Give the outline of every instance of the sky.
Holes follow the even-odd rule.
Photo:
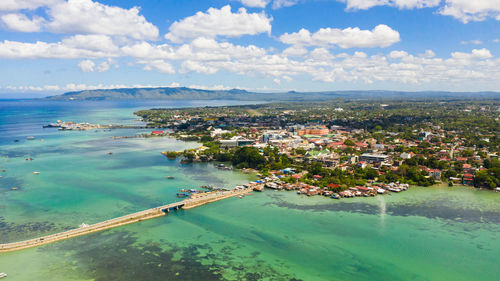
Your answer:
[[[135,87],[188,87],[204,89],[229,89],[236,88],[262,92],[291,91],[382,90],[417,91],[435,90],[454,91],[496,91],[500,89],[500,0],[231,0],[227,1],[157,0],[0,0],[0,98],[46,96],[64,92],[91,89]]]

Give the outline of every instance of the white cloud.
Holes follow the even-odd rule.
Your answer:
[[[78,65],[78,67],[81,71],[86,73],[89,72],[93,72],[95,71],[100,72],[104,72],[108,71],[115,62],[113,59],[106,59],[108,60],[102,62],[97,65],[94,61],[90,60],[85,60],[81,61]]]
[[[209,66],[206,64],[202,62],[189,60],[187,60],[182,63],[180,73],[194,72],[206,74],[213,74],[217,72],[219,68]]]
[[[347,10],[363,10],[371,8],[377,6],[386,6],[384,5],[396,7],[400,9],[406,9],[419,8],[434,7],[438,6],[442,0],[337,0],[347,4]]]
[[[292,59],[282,54],[274,54],[266,53],[256,56],[242,56],[225,59],[211,60],[205,59],[205,50],[190,47],[190,54],[194,59],[179,59],[181,66],[179,72],[213,73],[219,71],[249,76],[257,76],[277,82],[290,81],[298,76],[308,76],[314,81],[329,83],[343,82],[360,84],[383,83],[423,85],[456,85],[460,87],[469,83],[484,85],[497,85],[500,80],[500,59],[494,57],[488,49],[475,49],[470,52],[452,52],[448,58],[437,57],[433,51],[429,50],[422,54],[414,55],[401,50],[383,54],[369,55],[363,52],[342,53],[334,55],[326,48],[316,48],[309,52],[298,60]],[[146,70],[152,70],[172,74],[175,70],[168,59],[143,59],[136,62],[143,65]],[[60,87],[61,90],[73,90],[128,87],[124,85],[101,85],[70,84]],[[185,45],[173,50],[174,54],[181,53],[180,49]],[[244,46],[233,46],[234,49],[247,48]],[[93,68],[95,72],[99,64],[94,63]],[[190,86],[197,88],[209,88],[194,85]],[[220,90],[228,87],[219,87]],[[200,56],[197,52],[204,53]]]
[[[421,54],[419,54],[419,57],[426,58],[432,58],[436,56],[436,54],[431,50],[426,50],[425,53]]]
[[[235,88],[233,87],[232,87],[221,85],[206,86],[202,85],[197,85],[193,84],[188,86],[189,88],[205,90],[215,90],[213,91],[220,90],[229,90]],[[235,87],[238,88],[240,87]]]
[[[316,60],[320,61],[321,60],[326,60],[333,59],[334,57],[327,49],[323,48],[316,48],[310,52],[310,58]]]
[[[271,29],[271,18],[269,18],[263,13],[247,13],[246,9],[240,8],[237,13],[232,13],[230,5],[226,5],[220,9],[213,8],[209,8],[206,13],[199,12],[194,15],[173,23],[169,28],[170,32],[164,37],[173,42],[179,43],[187,40],[191,40],[198,37],[205,37],[214,38],[218,36],[235,37],[239,37],[243,35],[254,35],[265,32],[270,33]]]
[[[38,8],[38,7],[47,6],[53,5],[53,4],[62,2],[64,0],[1,0],[0,3],[0,11],[15,11],[23,9],[27,9],[32,10]]]
[[[271,0],[239,0],[242,4],[249,7],[260,8],[265,8],[267,5]]]
[[[35,32],[40,31],[43,24],[45,20],[40,17],[34,17],[30,20],[25,14],[12,13],[11,14],[7,14],[0,17],[1,22],[10,30],[14,31],[25,32]]]
[[[172,87],[178,87],[182,86],[177,82],[173,82],[167,85],[153,85],[135,84],[131,85],[119,84],[113,84],[109,85],[101,84],[91,85],[83,84],[69,83],[63,86],[56,85],[34,86],[12,86],[0,87],[0,89],[5,89],[9,91],[16,92],[32,92],[49,91],[53,92],[68,91],[81,91],[86,90],[109,89],[136,88],[149,88]],[[220,88],[224,86],[219,85],[212,87],[214,88]],[[197,86],[199,87],[212,88],[203,86]]]
[[[152,70],[156,70],[162,73],[167,74],[174,74],[175,70],[173,66],[169,63],[164,60],[159,59],[157,60],[139,60],[138,63],[141,64],[145,65],[143,70],[148,70],[148,71]]]
[[[300,1],[298,0],[274,0],[273,3],[272,8],[275,9],[280,9],[280,8],[292,6],[298,3]]]
[[[294,45],[285,49],[282,53],[286,56],[291,56],[300,57],[308,53],[308,50],[302,46]]]
[[[443,15],[451,16],[465,23],[472,21],[483,21],[489,18],[500,20],[500,3],[496,0],[336,0],[340,2],[346,3],[346,10],[365,10],[377,6],[389,6],[404,9],[427,8],[440,6],[437,12]]]
[[[445,0],[446,4],[440,11],[441,14],[451,16],[460,20],[465,23],[472,21],[482,21],[488,18],[495,18],[500,21],[500,3],[496,0]]]
[[[109,70],[112,64],[112,61],[110,60],[102,62],[97,66],[96,70],[99,72],[105,72]]]
[[[452,58],[457,59],[467,59],[465,60],[474,59],[484,59],[491,58],[493,57],[491,53],[488,49],[482,48],[484,49],[473,49],[471,53],[455,52],[451,53]]]
[[[361,48],[384,47],[390,46],[400,41],[400,37],[399,33],[388,26],[382,24],[377,26],[372,30],[361,30],[357,27],[353,28],[340,29],[334,28],[322,28],[315,33],[311,34],[308,30],[302,28],[299,32],[288,34],[287,32],[280,37],[281,42],[292,45],[307,46],[338,46],[342,48],[351,48],[356,47]]]
[[[57,58],[61,59],[76,58],[86,58],[109,57],[114,57],[120,54],[112,52],[108,52],[100,50],[91,50],[74,46],[69,46],[62,42],[54,43],[50,43],[38,41],[35,43],[28,43],[5,40],[2,43],[0,40],[0,58],[13,59],[26,59],[49,58]]]
[[[111,37],[104,35],[77,35],[62,39],[62,44],[71,48],[79,48],[87,50],[94,51],[111,52],[109,53],[115,52],[119,50],[118,46],[114,43]]]
[[[460,44],[465,45],[471,44],[474,45],[480,45],[484,43],[480,40],[479,40],[475,39],[477,40],[461,41]]]
[[[78,65],[79,69],[83,72],[93,72],[95,69],[95,63],[93,61],[89,60],[82,60]]]
[[[142,40],[142,39],[153,40],[157,39],[159,33],[158,28],[146,20],[145,17],[139,14],[140,10],[137,6],[130,9],[125,9],[115,6],[110,6],[89,0],[17,0],[1,0],[0,5],[0,10],[11,10],[34,9],[40,7],[44,7],[47,18],[35,17],[29,19],[25,14],[17,13],[13,13],[2,16],[1,20],[7,28],[15,31],[32,32],[44,30],[56,33],[81,34],[100,34],[114,36],[122,36]]]
[[[141,15],[139,15],[139,8],[124,9],[116,6],[109,6],[90,0],[67,0],[69,1],[59,3],[50,7],[48,14],[51,19],[46,25],[47,29],[53,32],[60,33],[100,34],[125,36],[136,39],[156,39],[158,36],[158,28],[149,22]]]

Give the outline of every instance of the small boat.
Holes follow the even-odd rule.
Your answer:
[[[32,173],[36,175],[40,174],[40,172],[36,171]]]
[[[168,176],[165,178],[170,179],[174,179],[174,177],[172,176]]]
[[[377,193],[382,194],[383,194],[387,191],[386,190],[382,188],[378,188],[377,191]]]
[[[36,138],[33,136],[29,136],[25,138],[28,140],[33,140]]]
[[[3,272],[0,273],[0,278],[4,278],[7,277],[7,274]]]
[[[14,139],[14,142],[18,142],[20,141],[16,139],[15,141]]]
[[[187,197],[190,195],[183,193],[177,193],[176,196],[180,198],[183,197]]]
[[[264,188],[262,185],[257,185],[259,186],[255,186],[253,189],[254,191],[261,192],[265,189]]]
[[[108,152],[108,155],[112,155],[113,153],[112,152]]]
[[[26,158],[26,161],[32,161],[34,159],[32,158]]]
[[[331,198],[336,199],[340,199],[341,198],[337,193],[333,193],[331,196]]]
[[[242,199],[244,196],[243,195],[239,195],[238,198]]]
[[[13,188],[10,189],[12,190],[18,190],[18,188],[17,187],[13,187]]]
[[[61,125],[57,123],[51,123],[47,125],[43,125],[43,128],[49,128],[60,127]]]

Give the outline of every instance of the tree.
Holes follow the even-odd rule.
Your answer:
[[[344,141],[344,144],[347,146],[354,146],[355,144],[353,140],[348,139]]]
[[[300,155],[304,155],[306,154],[306,150],[304,148],[300,148],[300,147],[296,149],[295,148],[295,153]]]
[[[245,165],[248,167],[255,168],[258,166],[266,163],[266,158],[262,155],[259,152],[257,148],[251,147],[243,147],[236,149],[236,150],[232,158],[232,161],[233,165],[238,165],[240,164]]]

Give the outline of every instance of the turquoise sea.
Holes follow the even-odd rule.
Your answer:
[[[417,187],[403,193],[376,197],[336,200],[320,197],[302,197],[290,192],[267,191],[250,195],[242,199],[232,198],[190,210],[179,211],[160,218],[18,252],[0,254],[0,271],[8,274],[8,280],[498,280],[500,273],[500,194],[463,187]],[[41,126],[59,120],[108,124],[138,124],[133,112],[141,108],[198,106],[232,104],[228,101],[86,102],[0,101],[0,243],[22,240],[77,227],[82,223],[89,224],[178,200],[175,195],[182,188],[194,188],[203,185],[230,187],[250,181],[254,177],[242,173],[218,170],[211,164],[196,164],[184,165],[175,160],[169,160],[159,153],[165,150],[179,150],[196,147],[200,144],[181,142],[169,138],[129,139],[115,139],[111,137],[133,135],[149,130],[129,129],[106,131],[63,132]],[[26,140],[26,136],[34,136],[36,140]]]

